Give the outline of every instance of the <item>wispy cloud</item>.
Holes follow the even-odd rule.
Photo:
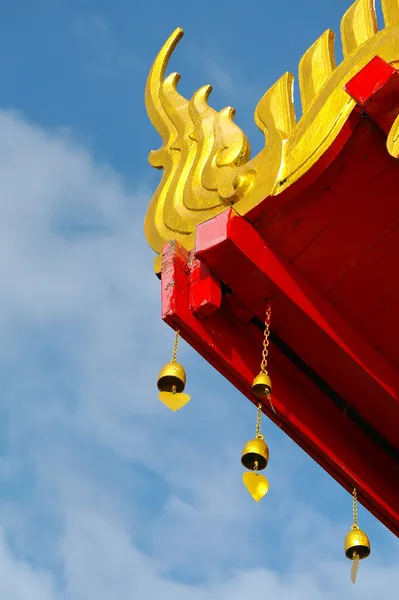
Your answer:
[[[264,423],[274,454],[270,467],[271,492],[259,505],[255,505],[242,486],[239,451],[255,426],[253,409],[183,343],[181,359],[187,367],[192,402],[181,413],[171,414],[156,400],[155,382],[158,367],[169,358],[173,336],[159,321],[159,283],[152,273],[152,257],[143,238],[141,218],[137,220],[137,203],[149,201],[126,190],[118,174],[95,163],[89,153],[67,133],[46,132],[13,113],[0,112],[0,338],[1,407],[8,418],[2,422],[5,442],[0,463],[0,596],[11,600],[156,600],[238,600],[266,593],[271,598],[329,600],[348,593],[349,562],[341,558],[342,534],[346,532],[341,516],[331,519],[299,498],[298,482],[312,476],[312,486],[328,481],[280,432]],[[380,532],[391,563],[370,560],[362,569],[358,585],[363,600],[396,599],[399,577],[395,562],[399,555],[389,534]]]

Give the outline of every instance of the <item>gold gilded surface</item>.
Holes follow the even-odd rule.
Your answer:
[[[271,380],[267,372],[260,372],[254,379],[252,385],[252,391],[257,398],[262,398],[267,396],[271,394],[272,390],[272,385]]]
[[[399,157],[399,115],[395,120],[389,133],[387,141],[387,148],[390,154],[395,158]]]
[[[245,134],[233,123],[234,109],[226,108],[218,113],[208,105],[208,97],[211,90],[211,86],[206,86],[197,91],[189,101],[179,94],[176,88],[180,76],[174,73],[165,78],[166,67],[171,53],[184,33],[179,27],[170,37],[155,60],[147,81],[145,99],[147,111],[154,126],[160,134],[163,142],[161,149],[150,152],[149,161],[152,166],[163,169],[162,180],[150,204],[145,223],[145,229],[148,241],[155,251],[159,253],[165,241],[171,239],[177,239],[187,248],[187,236],[193,232],[197,224],[221,212],[226,206],[224,200],[218,193],[218,172],[231,166],[238,166],[249,158],[249,144]]]
[[[254,438],[246,443],[243,449],[241,459],[242,465],[248,469],[261,471],[266,468],[269,458],[269,449],[262,435],[258,437]]]
[[[343,17],[341,21],[341,31],[342,45],[344,57],[351,55],[362,44],[372,37],[378,30],[375,8],[374,7],[374,0],[357,0],[348,10]]]
[[[185,393],[173,392],[164,392],[160,391],[158,396],[160,401],[168,408],[174,412],[178,411],[186,405],[191,399],[189,395]]]
[[[367,535],[364,531],[360,530],[359,527],[354,525],[351,529],[347,534],[345,538],[344,545],[344,550],[346,555],[349,559],[353,560],[355,554],[359,555],[359,559],[363,559],[368,557],[371,551],[370,541]]]
[[[269,487],[268,481],[265,476],[259,474],[254,472],[247,472],[242,475],[242,479],[245,486],[255,501],[257,502],[261,499],[267,494]]]
[[[186,382],[186,374],[183,366],[179,364],[176,360],[173,360],[163,366],[158,376],[157,385],[158,389],[163,392],[172,392],[174,388],[178,392],[183,392],[185,388]]]
[[[382,9],[384,18],[385,26],[388,27],[392,25],[399,25],[399,0],[381,0]]]
[[[335,68],[334,43],[334,34],[331,30],[327,30],[304,54],[299,64],[299,82],[302,106],[303,113],[307,111],[314,98],[322,87],[330,77]]]
[[[250,158],[250,146],[246,136],[234,122],[234,108],[228,107],[218,112],[208,105],[211,86],[201,87],[189,101],[178,93],[177,86],[180,76],[175,73],[165,77],[168,60],[184,32],[179,28],[171,35],[156,58],[148,77],[145,96],[147,112],[162,141],[162,147],[149,154],[150,165],[163,170],[162,179],[152,199],[145,221],[146,237],[151,247],[159,254],[165,242],[176,238],[188,251],[194,247],[194,233],[197,225],[225,210],[226,206],[233,205],[239,214],[244,215],[270,195],[277,195],[297,180],[315,164],[336,138],[352,111],[355,103],[344,90],[345,84],[373,58],[377,55],[390,64],[399,63],[399,0],[383,0],[382,4],[386,27],[378,32],[373,0],[357,0],[346,12],[341,23],[341,36],[345,59],[336,67],[334,58],[333,33],[328,30],[306,51],[299,64],[299,85],[303,107],[301,119],[296,120],[293,99],[293,75],[286,73],[265,93],[255,109],[255,122],[265,137],[265,147],[254,157]],[[398,156],[399,123],[395,124],[388,141],[388,149],[394,157]],[[159,271],[159,256],[155,268]]]

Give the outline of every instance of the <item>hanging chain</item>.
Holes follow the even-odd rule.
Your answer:
[[[355,487],[353,490],[352,496],[353,494],[353,523],[354,527],[358,528],[358,515],[357,496],[357,492]]]
[[[262,404],[260,401],[258,404],[257,416],[256,427],[256,438],[260,438],[261,436],[260,430],[262,414]]]
[[[179,339],[179,334],[180,332],[178,328],[175,333],[174,345],[173,349],[172,362],[176,362],[177,356],[178,347]]]
[[[270,334],[271,312],[271,303],[270,300],[267,304],[265,322],[264,336],[263,343],[262,359],[261,366],[261,373],[267,374],[267,369],[268,349],[270,341]],[[276,412],[271,399],[271,395],[268,393],[267,398],[274,413],[276,414]]]
[[[265,326],[264,332],[263,349],[262,353],[261,372],[263,373],[267,373],[267,363],[268,351],[270,331],[271,311],[271,304],[272,303],[268,302],[266,311]]]

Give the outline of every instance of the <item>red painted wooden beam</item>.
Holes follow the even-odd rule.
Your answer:
[[[276,414],[265,403],[264,412],[341,484],[350,489],[355,485],[359,490],[361,502],[379,519],[398,536],[399,532],[399,508],[398,465],[336,406],[329,400],[317,386],[274,345],[272,345],[269,365],[273,383],[273,402]],[[262,332],[250,322],[241,323],[224,303],[206,318],[200,318],[194,314],[190,304],[190,260],[187,254],[176,241],[165,245],[162,266],[162,303],[163,319],[174,328],[179,327],[183,338],[239,390],[253,402],[257,402],[251,391],[251,383],[258,370],[262,343]],[[247,282],[252,278],[251,290],[256,290],[256,269],[249,269]],[[223,244],[223,234],[219,241]]]
[[[399,112],[399,74],[395,68],[384,61],[381,57],[376,56],[357,74],[346,84],[345,89],[348,94],[356,101],[361,109],[380,126],[383,131],[388,134]]]
[[[328,301],[317,292],[287,263],[271,249],[252,226],[231,208],[217,217],[198,226],[196,240],[196,256],[206,262],[211,270],[254,315],[263,321],[266,299],[273,299],[273,330],[313,369],[342,397],[359,411],[361,415],[383,433],[395,447],[399,448],[399,372],[335,310]]]

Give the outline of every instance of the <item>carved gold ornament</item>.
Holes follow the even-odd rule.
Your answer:
[[[279,194],[308,171],[333,143],[356,104],[344,90],[344,85],[376,55],[395,67],[399,62],[399,0],[381,0],[385,24],[385,28],[378,32],[374,0],[357,0],[346,12],[341,22],[341,34],[344,59],[337,67],[334,56],[334,33],[327,29],[305,53],[299,64],[298,76],[302,107],[302,117],[296,121],[293,97],[293,75],[287,72],[265,93],[255,109],[255,122],[265,137],[265,147],[251,159],[248,138],[234,122],[234,108],[228,107],[218,112],[208,105],[211,86],[201,87],[189,101],[177,92],[179,74],[164,75],[171,55],[184,33],[179,27],[169,38],[155,60],[148,77],[145,95],[146,108],[152,123],[162,138],[162,147],[150,153],[149,161],[152,166],[163,170],[162,179],[151,201],[145,221],[145,234],[150,245],[159,255],[165,242],[176,238],[188,251],[194,247],[194,234],[196,226],[223,211],[227,206],[233,205],[238,214],[245,215],[268,196]],[[388,152],[397,157],[399,145],[399,117],[391,131],[387,141]]]

